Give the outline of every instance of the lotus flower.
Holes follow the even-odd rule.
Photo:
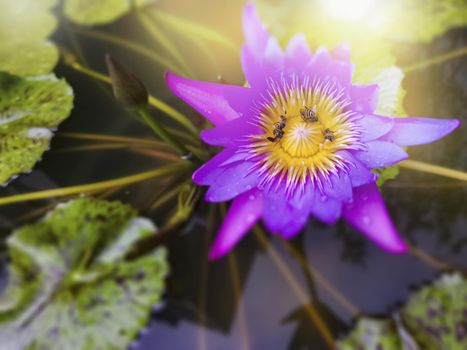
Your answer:
[[[460,125],[455,119],[397,118],[375,114],[378,98],[378,85],[352,85],[353,66],[349,58],[349,48],[343,45],[331,51],[320,47],[314,54],[310,51],[304,36],[300,34],[292,38],[284,52],[275,38],[269,34],[259,20],[255,7],[247,3],[243,16],[243,26],[246,42],[241,51],[241,60],[248,87],[195,81],[167,72],[166,79],[169,89],[209,120],[215,127],[201,132],[202,139],[209,145],[224,147],[221,151],[193,174],[193,181],[199,185],[209,186],[204,200],[211,202],[233,201],[210,251],[210,259],[221,258],[261,219],[269,230],[287,239],[292,238],[302,230],[311,216],[325,223],[333,224],[341,217],[381,247],[392,253],[402,253],[408,250],[390,218],[376,183],[377,176],[371,169],[391,166],[409,157],[403,147],[429,143],[444,137]]]

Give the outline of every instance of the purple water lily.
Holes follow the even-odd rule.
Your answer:
[[[378,98],[378,85],[352,85],[353,66],[349,58],[349,49],[344,45],[330,52],[324,48],[311,52],[303,35],[295,36],[284,51],[262,25],[252,4],[248,4],[244,10],[243,25],[246,40],[241,53],[242,65],[249,87],[235,86],[189,80],[170,73],[166,76],[168,86],[175,94],[207,118],[216,127],[202,131],[201,136],[206,143],[225,148],[193,174],[195,184],[209,186],[205,199],[210,202],[233,201],[210,251],[210,259],[219,258],[229,251],[251,228],[261,217],[268,229],[288,239],[293,237],[303,229],[310,215],[326,223],[334,223],[341,217],[386,250],[395,253],[402,253],[408,250],[390,218],[375,181],[377,177],[370,169],[388,167],[408,157],[402,146],[420,145],[440,139],[459,126],[459,121],[451,119],[410,118],[394,118],[375,114]]]

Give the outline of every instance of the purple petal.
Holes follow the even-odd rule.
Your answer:
[[[353,154],[358,161],[362,162],[366,166],[370,168],[380,168],[389,166],[408,158],[408,154],[400,147],[390,142],[378,141],[373,141],[366,144],[368,150],[355,152]]]
[[[447,135],[457,128],[460,124],[459,120],[451,119],[417,118],[393,118],[395,125],[389,133],[383,137],[384,140],[392,142],[402,146],[409,146],[429,143],[437,140]]]
[[[399,254],[407,251],[407,246],[401,239],[392,221],[389,216],[379,190],[375,183],[371,183],[354,189],[354,202],[348,205],[344,205],[343,212],[343,218],[370,239],[374,241],[377,245],[390,252]]]
[[[339,174],[331,174],[329,177],[329,182],[326,181],[324,184],[323,189],[325,195],[337,200],[342,201],[348,201],[352,199],[352,186],[350,178],[346,173],[340,171]]]
[[[328,224],[332,224],[336,222],[339,218],[341,214],[342,206],[341,201],[324,196],[316,195],[313,205],[311,208],[311,214],[321,221]]]
[[[306,38],[303,34],[296,34],[290,41],[287,47],[286,53],[287,67],[293,66],[298,74],[301,70],[309,64],[312,58],[312,54],[309,48]]]
[[[266,88],[266,83],[268,78],[278,79],[282,70],[284,61],[284,55],[278,43],[277,39],[273,37],[266,31],[259,18],[255,6],[249,2],[245,8],[243,18],[243,26],[246,42],[242,49],[241,60],[244,73],[247,80],[251,87],[257,88],[263,90]]]
[[[252,170],[254,163],[245,161],[240,163],[231,165],[225,168],[224,172],[221,173],[214,183],[212,183],[205,196],[205,200],[211,202],[220,202],[229,200],[239,195],[240,194],[255,188],[259,181],[257,173]]]
[[[220,229],[210,249],[209,255],[209,259],[214,260],[219,259],[231,250],[240,240],[254,225],[258,220],[262,213],[262,193],[256,189],[242,194],[234,199],[224,219]]]
[[[371,141],[375,140],[388,133],[393,127],[394,123],[394,119],[392,118],[375,115],[364,115],[363,117],[355,121],[356,125],[361,128],[361,140],[365,142]]]
[[[345,61],[349,62],[350,60],[350,48],[349,44],[345,43],[333,49],[331,53],[333,58],[343,61]]]
[[[281,231],[289,221],[291,216],[290,210],[285,193],[284,193],[281,188],[276,192],[272,189],[264,193],[263,216],[263,220],[269,231],[277,233]]]
[[[270,35],[264,27],[261,22],[257,12],[256,8],[253,3],[249,3],[244,7],[243,18],[243,28],[244,36],[246,43],[251,49],[255,49],[260,52],[264,52],[269,39]]]
[[[352,101],[350,108],[351,110],[362,113],[369,114],[373,113],[376,109],[378,104],[379,90],[379,86],[375,84],[373,85],[355,85],[350,88],[350,97]]]
[[[249,136],[263,133],[259,127],[251,122],[247,117],[242,117],[211,129],[203,130],[201,133],[201,137],[207,144],[215,146],[237,146],[247,141]]]
[[[301,231],[307,222],[309,209],[307,205],[302,205],[297,207],[293,205],[293,200],[287,197],[284,191],[284,187],[280,187],[276,192],[272,189],[264,193],[263,214],[263,219],[265,224],[269,231],[277,233],[286,239],[290,239]],[[310,197],[305,194],[304,193],[304,197]]]
[[[230,120],[237,119],[239,115],[229,104],[224,95],[227,90],[240,90],[246,88],[235,86],[231,86],[223,84],[211,83],[192,80],[181,77],[169,72],[165,75],[166,83],[172,92],[200,113],[215,125],[221,125]]]
[[[352,155],[349,151],[339,151],[338,153],[342,158],[346,160],[349,165],[349,170],[348,174],[351,181],[352,187],[356,187],[370,182],[374,182],[376,179],[376,175],[372,172]]]
[[[235,153],[235,149],[231,148],[228,148],[223,150],[216,155],[199,168],[193,173],[192,178],[193,182],[198,185],[211,185],[221,174],[225,169],[221,165],[225,162],[229,160]]]
[[[310,76],[311,80],[315,78],[325,81],[326,80],[333,80],[339,83],[343,87],[350,87],[353,69],[353,65],[350,63],[337,60],[334,60],[328,50],[322,47],[320,47],[312,59],[309,65],[305,69],[306,74]]]

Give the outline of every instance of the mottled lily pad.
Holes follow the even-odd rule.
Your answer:
[[[431,350],[462,350],[467,349],[467,279],[459,274],[453,274],[451,275],[445,275],[431,286],[424,288],[419,292],[412,296],[406,306],[401,310],[401,316],[407,328],[414,337],[422,349]]]
[[[168,271],[165,249],[159,248],[146,255],[129,260],[124,257],[135,241],[155,233],[156,229],[150,221],[139,217],[131,207],[120,203],[82,198],[59,206],[46,216],[43,220],[15,231],[7,241],[10,260],[8,285],[0,296],[0,336],[3,348],[11,350],[29,349],[66,350],[89,350],[125,349],[148,320],[151,308],[159,301],[164,288],[164,279]]]
[[[64,10],[67,17],[77,24],[86,25],[98,25],[111,23],[127,13],[131,10],[133,6],[138,7],[154,2],[154,0],[98,0],[100,1],[92,0],[65,0]]]
[[[51,12],[51,7],[56,4],[56,0],[0,0],[0,71],[3,71],[22,76],[29,76],[45,74],[50,72],[57,63],[59,56],[57,48],[49,42],[47,38],[53,33],[57,25],[57,21]]]
[[[73,98],[73,92],[67,83],[63,80],[58,80],[54,75],[50,75],[34,78],[23,78],[0,72],[0,184],[5,185],[10,179],[18,174],[30,171],[34,165],[48,148],[53,132],[63,120],[68,117],[72,108]]]
[[[402,344],[399,338],[396,323],[391,319],[380,319],[362,318],[357,323],[350,336],[338,344],[338,350],[402,350]]]
[[[349,336],[337,343],[337,349],[343,350],[467,350],[467,279],[459,273],[444,275],[431,285],[423,288],[419,291],[415,292],[401,311],[389,317],[377,319],[364,317],[359,320]]]

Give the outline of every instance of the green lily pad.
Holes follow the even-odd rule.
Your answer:
[[[47,39],[57,27],[57,20],[51,12],[51,7],[56,4],[56,0],[0,0],[0,41],[2,44],[0,48],[0,71],[4,71],[13,74],[24,76],[40,75],[49,73],[57,63],[59,56],[58,51]]]
[[[462,350],[467,349],[467,279],[459,274],[448,274],[441,278],[432,285],[424,288],[418,293],[412,296],[406,306],[401,310],[401,316],[407,328],[414,337],[422,349],[431,350]]]
[[[375,319],[366,317],[361,318],[349,336],[337,343],[337,349],[342,350],[462,350],[467,349],[467,279],[458,273],[444,275],[432,284],[423,288],[411,296],[407,304],[402,308],[400,312],[386,318]]]
[[[344,340],[338,343],[338,350],[402,350],[402,344],[399,338],[396,322],[390,319],[383,319],[361,318],[358,321],[352,333]]]
[[[8,180],[20,173],[28,172],[41,157],[44,151],[48,149],[53,132],[62,121],[68,117],[72,108],[73,98],[73,92],[67,83],[63,80],[59,80],[53,75],[49,75],[38,78],[23,78],[0,72],[0,184],[6,184]]]
[[[67,17],[77,24],[86,25],[98,25],[111,23],[127,13],[134,7],[143,6],[155,1],[153,0],[102,0],[98,1],[92,0],[65,0],[64,10]]]
[[[139,218],[131,207],[120,203],[81,198],[59,206],[38,223],[25,226],[14,232],[7,242],[10,259],[9,272],[9,283],[0,298],[0,337],[6,349],[88,350],[126,349],[142,327],[147,323],[151,308],[159,301],[164,288],[164,279],[168,271],[165,249],[159,248],[144,256],[129,260],[124,257],[135,241],[154,234],[156,230],[150,220]]]

